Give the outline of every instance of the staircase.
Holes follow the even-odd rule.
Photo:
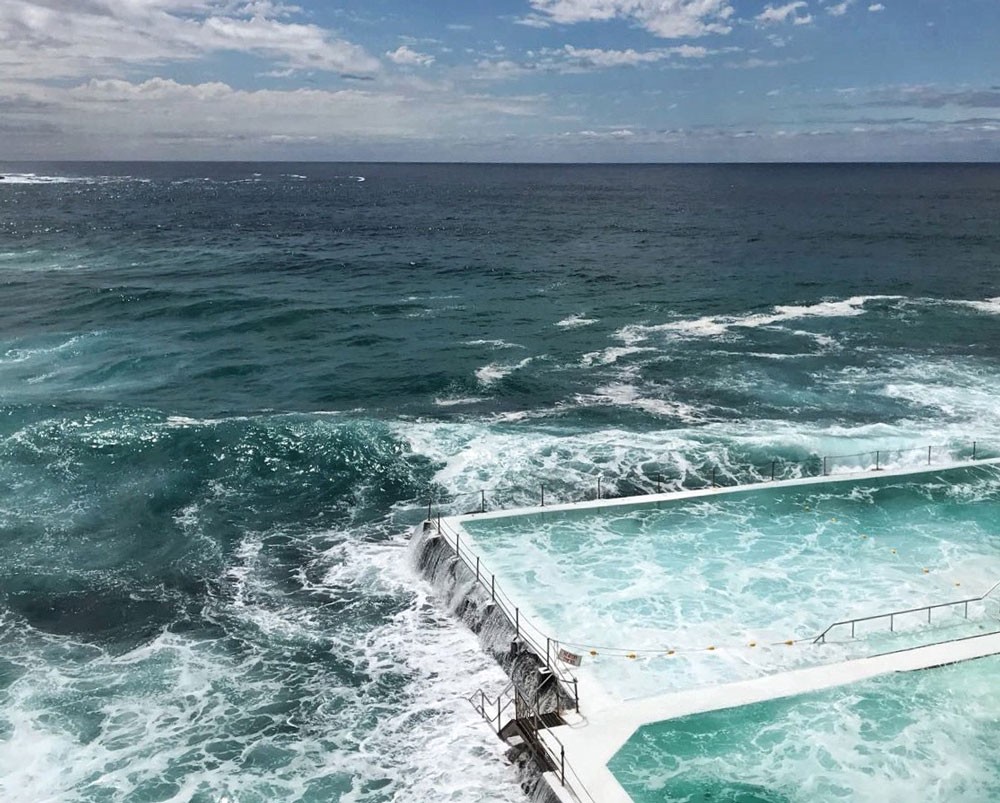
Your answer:
[[[539,709],[539,694],[531,695],[519,689],[512,681],[492,700],[482,689],[468,698],[474,708],[501,739],[512,744],[522,744],[527,747],[538,769],[543,772],[555,772],[562,779],[564,764],[564,752],[561,748],[558,755],[539,737],[539,732],[565,724],[560,710],[543,711]]]

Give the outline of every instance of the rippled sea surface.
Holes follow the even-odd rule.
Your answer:
[[[579,498],[600,476],[610,494],[651,489],[660,475],[677,484],[703,484],[711,471],[734,481],[752,476],[745,465],[933,445],[941,458],[1000,451],[1000,166],[514,166],[0,163],[0,798],[11,801],[303,801],[519,801],[518,781],[463,696],[504,686],[503,676],[408,566],[406,537],[426,502],[502,487],[506,503]]]

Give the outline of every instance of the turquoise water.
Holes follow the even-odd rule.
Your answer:
[[[1000,704],[995,691],[1000,658],[991,657],[935,669],[890,675],[827,691],[701,714],[641,727],[608,765],[636,803],[825,803],[835,801],[894,803],[980,803],[1000,798],[1000,758],[995,747],[1000,736]]]
[[[857,641],[851,641],[849,629],[831,632],[827,645],[782,645],[785,640],[809,639],[834,621],[982,595],[1000,578],[1000,468],[982,466],[909,476],[889,477],[873,474],[863,479],[801,487],[773,488],[645,506],[468,521],[465,525],[481,558],[508,593],[536,615],[543,630],[583,657],[606,687],[619,697],[633,697],[744,677],[806,663],[824,662],[956,634],[948,628],[960,627],[964,632],[1000,627],[979,604],[972,604],[968,623],[961,608],[938,612],[929,627],[924,616],[899,617],[896,626],[909,640],[892,639],[887,620],[857,627]],[[636,660],[621,657],[635,651]]]

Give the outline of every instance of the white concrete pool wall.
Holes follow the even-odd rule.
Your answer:
[[[632,803],[628,795],[607,768],[607,763],[638,728],[644,725],[696,713],[732,707],[829,688],[891,672],[918,669],[1000,653],[1000,634],[987,635],[838,663],[800,669],[750,680],[623,702],[606,692],[584,665],[572,670],[578,682],[580,713],[568,713],[566,725],[541,734],[558,754],[560,741],[575,780],[568,776],[566,784],[578,801],[600,803]],[[479,554],[476,538],[464,528],[464,522],[509,519],[527,516],[554,516],[566,512],[655,507],[691,499],[753,493],[778,488],[791,488],[937,474],[981,466],[1000,466],[1000,457],[927,466],[839,472],[820,476],[760,482],[752,484],[583,501],[441,517],[442,532],[453,548],[460,547],[465,558]],[[536,634],[553,635],[533,609],[530,600],[517,600],[522,625]],[[546,778],[561,800],[569,799],[556,774],[547,772]],[[503,577],[492,575],[497,587],[504,588]],[[540,653],[537,640],[531,646]]]
[[[764,481],[742,485],[665,492],[635,496],[608,498],[540,506],[535,506],[466,514],[447,517],[447,521],[453,526],[461,526],[463,522],[508,518],[572,511],[655,506],[663,502],[671,502],[694,498],[757,492],[771,489],[846,482],[857,482],[864,479],[874,480],[894,476],[913,476],[990,465],[1000,465],[1000,457],[971,461],[953,462],[930,466],[872,469],[782,480]]]

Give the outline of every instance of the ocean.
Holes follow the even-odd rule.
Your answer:
[[[526,799],[500,744],[464,699],[482,687],[495,694],[507,679],[411,565],[408,537],[430,498],[461,507],[470,498],[494,505],[582,498],[600,479],[607,494],[649,491],[657,481],[698,487],[712,472],[733,482],[755,477],[748,465],[868,451],[935,447],[938,457],[1000,453],[1000,165],[850,165],[572,166],[338,164],[0,164],[0,800],[12,801],[231,803],[441,801],[514,803]]]

